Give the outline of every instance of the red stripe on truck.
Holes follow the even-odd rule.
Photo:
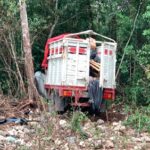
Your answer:
[[[105,49],[104,52],[105,55],[108,55],[108,49]]]
[[[113,53],[111,49],[109,52],[109,55],[112,55]]]

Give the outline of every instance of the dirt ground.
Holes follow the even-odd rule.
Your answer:
[[[127,119],[127,114],[120,110],[120,106],[115,107],[109,110],[107,115],[104,113],[97,116],[85,115],[85,113],[77,111],[76,112],[68,111],[63,114],[58,114],[55,112],[42,112],[34,106],[33,102],[28,100],[20,101],[13,99],[0,96],[0,118],[1,122],[0,127],[0,150],[63,150],[93,150],[97,149],[126,150],[146,150],[150,149],[150,138],[149,133],[145,132],[140,133],[134,129],[124,126],[123,122]],[[14,119],[23,118],[28,122],[20,122],[20,120],[13,122],[9,122],[1,123],[5,119],[11,118],[13,117],[17,117]]]

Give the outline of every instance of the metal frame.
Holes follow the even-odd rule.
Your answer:
[[[65,57],[66,52],[65,48],[60,54],[60,50],[65,42],[68,39],[72,36],[81,35],[81,34],[96,35],[101,37],[112,42],[116,45],[116,42],[112,39],[97,33],[92,31],[93,30],[87,30],[87,31],[71,34],[69,34],[65,36],[64,35],[63,42],[61,42],[62,40],[63,39],[55,41],[50,44],[50,49],[52,45],[54,45],[53,48],[53,55],[55,55],[56,53],[56,49],[59,56],[52,56],[52,54],[50,51],[48,59],[54,59],[58,57]],[[82,106],[87,107],[91,105],[87,102],[88,103],[80,103],[79,100],[81,97],[85,97],[84,96],[83,92],[87,90],[87,87],[71,86],[55,85],[49,85],[45,84],[45,88],[48,89],[57,89],[59,90],[59,94],[61,97],[63,90],[70,90],[74,92],[74,95],[73,95],[75,99],[75,102],[70,105],[77,106]],[[76,59],[78,60],[79,46],[79,42],[76,50]],[[101,76],[100,80],[100,84],[101,88],[103,86],[102,84],[103,74],[99,75]],[[76,41],[77,40],[84,41],[86,40],[80,39],[72,39]],[[96,43],[101,43],[103,46],[103,42],[99,41],[96,41]],[[60,43],[57,45],[59,45],[57,49],[56,43]],[[101,64],[101,65],[103,69],[103,64]],[[79,62],[77,61],[76,61],[77,64]],[[102,55],[101,58],[102,59],[103,59]],[[63,63],[65,63],[64,61],[63,59]],[[77,75],[77,71],[76,69],[76,73]],[[62,73],[62,77],[63,79],[63,75]],[[68,43],[67,44],[68,46]]]

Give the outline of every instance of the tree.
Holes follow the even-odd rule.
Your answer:
[[[33,100],[34,99],[38,100],[39,99],[39,95],[36,89],[34,82],[34,70],[32,58],[32,53],[30,41],[29,30],[27,16],[26,8],[26,4],[24,0],[20,0],[19,2],[20,8],[21,27],[22,27],[23,44],[24,53],[25,57],[25,69],[27,78],[28,92],[29,99]]]
[[[106,0],[108,1],[100,0],[60,0],[19,0],[21,2],[25,1],[28,8],[28,17],[30,32],[30,39],[29,43],[31,43],[32,51],[31,57],[26,59],[24,64],[24,55],[28,57],[24,51],[23,55],[22,42],[20,36],[21,34],[19,20],[20,20],[17,2],[18,1],[2,0],[0,2],[0,75],[0,87],[4,94],[12,95],[15,97],[22,97],[24,93],[23,87],[21,83],[26,83],[27,78],[27,82],[30,86],[34,85],[33,80],[30,82],[29,77],[33,78],[33,67],[32,59],[34,59],[34,64],[35,70],[41,69],[40,68],[43,57],[45,43],[49,34],[53,36],[66,33],[82,31],[90,28],[99,33],[103,34],[116,40],[118,44],[117,49],[117,65],[119,65],[123,54],[125,51],[125,56],[121,64],[119,74],[117,80],[117,90],[120,96],[120,101],[124,98],[129,101],[129,103],[136,101],[137,104],[148,104],[150,101],[149,81],[150,83],[150,65],[149,52],[150,46],[149,42],[150,38],[150,26],[149,22],[150,16],[150,0],[135,0],[131,1],[127,0],[119,1],[121,0]],[[31,74],[29,75],[24,73],[24,65],[26,62],[30,63]],[[135,28],[130,40],[128,46],[124,48],[130,36],[133,26],[134,26]],[[138,19],[134,25],[134,20],[137,15],[139,9]],[[33,95],[30,89],[35,90],[31,87],[27,90]],[[31,62],[27,60],[30,59]]]

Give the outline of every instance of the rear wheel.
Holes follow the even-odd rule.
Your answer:
[[[53,110],[51,111],[63,112],[65,107],[65,98],[64,97],[60,97],[59,95],[59,91],[57,90],[53,90],[51,93],[51,97],[50,95],[51,99],[51,102],[50,111]]]
[[[55,111],[55,107],[54,100],[55,99],[54,96],[54,91],[51,91],[50,95],[49,104],[49,112],[54,112]]]

